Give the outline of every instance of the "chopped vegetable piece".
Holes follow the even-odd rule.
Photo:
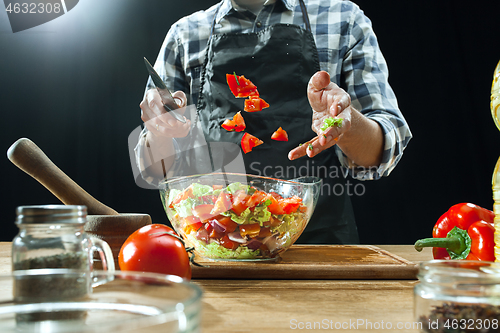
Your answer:
[[[226,119],[221,126],[225,129],[229,131],[233,131],[240,132],[244,130],[245,130],[246,126],[243,116],[241,115],[241,111],[240,111],[234,115],[232,119]]]
[[[214,208],[214,204],[201,204],[196,206],[192,209],[192,211],[193,215],[203,221],[209,219],[209,218],[214,216],[211,212]]]
[[[337,118],[329,117],[324,120],[321,129],[323,131],[327,130],[330,127],[341,127],[342,125],[343,119],[339,118]]]
[[[251,81],[247,79],[243,76],[238,76],[235,74],[226,74],[226,78],[229,88],[233,94],[237,98],[245,98],[251,96],[259,96],[257,88]]]
[[[248,133],[245,133],[242,138],[241,141],[241,147],[242,149],[245,154],[251,151],[255,147],[259,145],[263,144],[263,141],[252,135]]]
[[[254,238],[259,236],[260,230],[261,229],[259,224],[257,223],[253,223],[255,224],[249,224],[241,225],[240,228],[240,233],[242,237],[249,236],[250,238]]]
[[[213,216],[215,216],[226,211],[230,209],[231,205],[231,200],[229,194],[224,191],[221,191],[215,203],[213,208],[210,213]]]
[[[261,98],[257,96],[249,96],[249,98],[245,100],[245,102],[244,111],[249,112],[255,112],[262,111],[262,109],[267,108],[271,106]]]
[[[281,128],[283,127],[280,127],[272,134],[271,139],[278,141],[288,141],[288,135],[286,131]]]

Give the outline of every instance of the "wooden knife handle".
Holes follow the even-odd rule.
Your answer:
[[[11,161],[22,170],[35,179],[45,187],[59,199],[63,203],[67,205],[83,205],[87,206],[87,211],[89,215],[119,215],[119,213],[98,201],[83,189],[54,164],[37,145],[27,138],[21,138],[14,143],[8,150],[7,155],[10,161]]]

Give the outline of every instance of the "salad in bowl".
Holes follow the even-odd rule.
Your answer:
[[[194,247],[195,255],[214,260],[247,260],[251,261],[268,260],[275,260],[296,241],[307,225],[314,210],[321,186],[321,180],[316,177],[305,177],[292,180],[284,180],[245,174],[212,173],[166,180],[160,185],[161,199],[168,217],[174,228],[186,242],[186,247]]]

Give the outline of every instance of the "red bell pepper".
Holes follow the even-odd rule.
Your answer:
[[[249,112],[256,112],[261,111],[265,108],[268,108],[270,105],[265,101],[261,98],[257,96],[249,96],[244,102],[244,111]]]
[[[226,74],[226,80],[230,90],[236,98],[245,98],[251,96],[259,96],[257,88],[252,82],[243,76],[244,75],[239,76],[234,73],[232,74]]]
[[[264,143],[263,141],[252,135],[248,133],[245,133],[242,138],[241,141],[241,147],[242,149],[245,154],[249,152],[255,147]]]
[[[281,128],[283,127],[280,127],[272,134],[271,139],[278,141],[288,141],[288,135],[286,131]]]
[[[245,130],[246,126],[243,116],[241,114],[241,110],[234,115],[232,119],[226,119],[221,126],[222,127],[228,131],[233,131],[240,132],[244,130]]]
[[[462,259],[488,261],[495,261],[494,248],[494,214],[492,211],[470,203],[461,203],[453,206],[438,219],[433,229],[433,238],[422,239],[417,241],[415,245],[416,250],[420,251],[425,247],[433,247],[433,255],[434,259]]]

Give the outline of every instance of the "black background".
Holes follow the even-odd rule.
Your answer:
[[[5,10],[0,9],[0,104],[1,116],[0,147],[4,154],[0,161],[2,179],[0,208],[2,215],[0,240],[9,241],[16,235],[15,208],[21,205],[60,203],[57,199],[39,183],[12,164],[5,155],[11,144],[21,137],[29,137],[67,174],[97,199],[122,213],[130,212],[149,213],[155,223],[167,223],[158,192],[137,187],[131,170],[128,143],[128,135],[141,124],[139,106],[147,77],[142,58],[154,60],[169,26],[182,16],[211,5],[216,1],[188,0],[182,1],[150,0],[82,0],[72,11],[53,21],[26,31],[12,33]],[[500,134],[492,121],[489,106],[491,84],[493,71],[500,57],[500,27],[496,20],[500,7],[497,1],[473,2],[437,1],[427,2],[355,0],[371,19],[390,70],[390,81],[414,136],[398,166],[389,177],[373,182],[363,182],[364,195],[353,197],[361,240],[363,244],[413,244],[416,239],[429,236],[436,219],[453,204],[468,201],[492,209],[491,175],[500,152]]]

